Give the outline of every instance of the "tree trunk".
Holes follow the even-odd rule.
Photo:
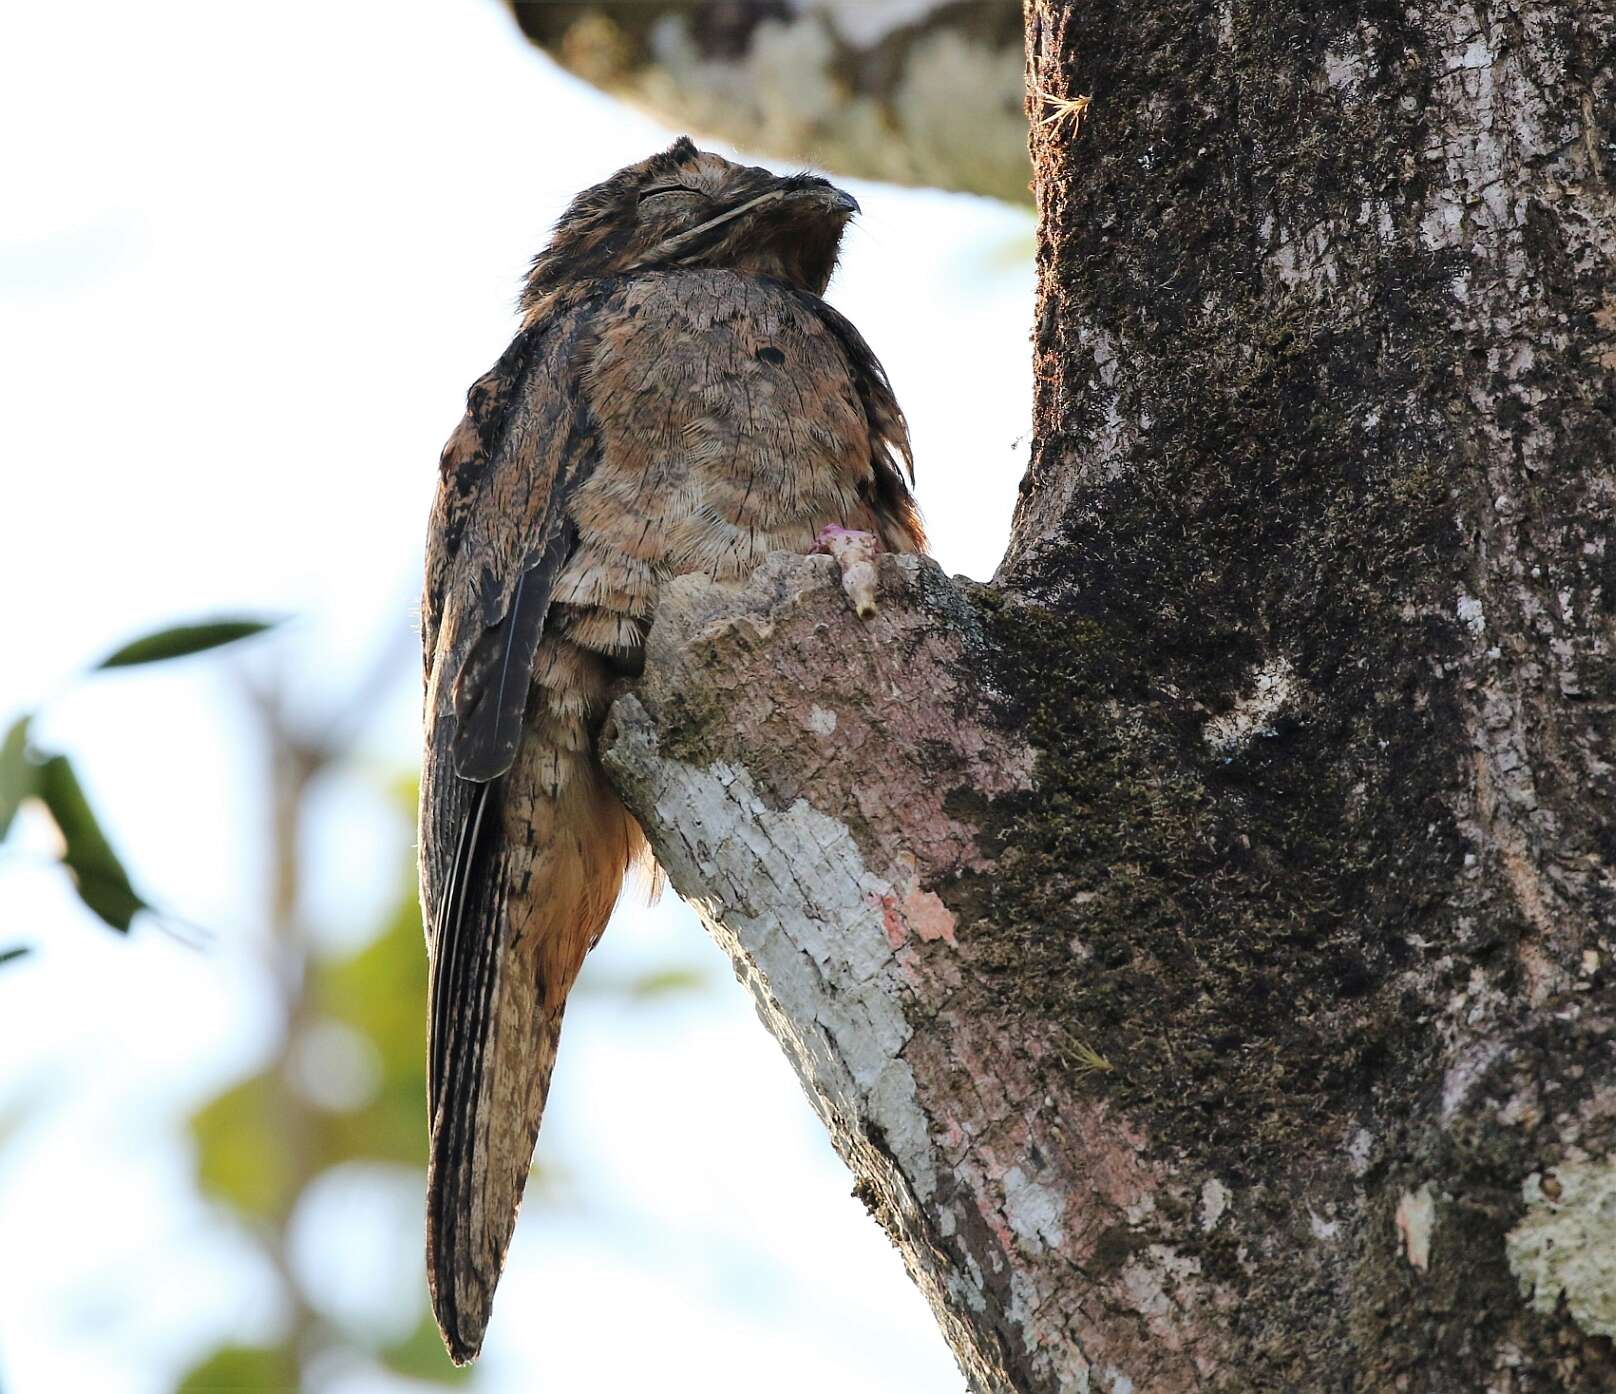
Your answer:
[[[984,194],[1024,204],[1030,201],[1026,127],[1022,111],[1023,40],[1019,0],[617,0],[571,4],[508,0],[524,34],[575,75],[693,134],[714,136],[776,159],[809,163],[837,173]]]
[[[729,951],[978,1391],[1079,1391],[1607,1391],[1616,1386],[1616,755],[1612,755],[1616,360],[1616,17],[1609,4],[1094,2],[1028,9],[1029,88],[1071,102],[1033,128],[1040,233],[1035,444],[1007,557],[994,586],[951,585],[930,561],[884,558],[881,614],[860,626],[823,558],[776,557],[740,594],[688,579],[662,605],[643,682],[615,707],[606,756],[670,875]]]

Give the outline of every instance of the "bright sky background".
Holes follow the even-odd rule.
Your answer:
[[[244,610],[294,617],[250,662],[282,661],[291,706],[318,724],[411,618],[437,453],[473,380],[509,341],[518,276],[567,198],[580,189],[676,135],[565,78],[529,47],[494,0],[282,0],[274,5],[103,1],[0,9],[0,438],[4,467],[0,569],[8,629],[0,671],[0,716],[48,700],[39,740],[73,754],[139,886],[216,937],[200,954],[149,928],[122,943],[79,910],[56,873],[24,850],[0,853],[0,945],[27,939],[39,952],[0,972],[0,1385],[7,1394],[157,1394],[211,1342],[267,1338],[277,1315],[251,1249],[196,1198],[180,1123],[199,1100],[256,1067],[278,1031],[258,944],[264,774],[229,661],[199,662],[68,687],[71,675],[124,638],[177,619]],[[689,912],[673,901],[620,914],[585,977],[678,960],[700,965],[720,986],[698,999],[637,1005],[585,993],[570,1012],[540,1153],[563,1174],[562,1204],[525,1209],[476,1387],[492,1390],[663,1390],[958,1394],[962,1381],[896,1254],[865,1215],[785,1061]],[[980,200],[852,184],[864,208],[830,294],[882,356],[913,426],[921,503],[944,567],[986,578],[1003,550],[1030,417],[1030,217]],[[419,1181],[384,1185],[371,1175],[334,1183],[305,1216],[307,1264],[336,1306],[419,1276]],[[325,795],[310,843],[311,917],[333,941],[354,943],[374,925],[409,837],[360,779]],[[419,679],[409,656],[364,730],[364,765],[383,774],[417,760]],[[345,1392],[401,1388],[332,1369],[325,1387]]]

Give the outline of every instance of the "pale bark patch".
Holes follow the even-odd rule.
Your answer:
[[[1405,1257],[1411,1266],[1423,1273],[1429,1270],[1431,1258],[1431,1244],[1436,1215],[1435,1198],[1430,1183],[1425,1183],[1416,1190],[1406,1192],[1400,1197],[1395,1214],[1395,1225],[1403,1245]]]

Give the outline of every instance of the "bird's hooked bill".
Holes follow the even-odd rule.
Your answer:
[[[842,212],[850,216],[862,212],[859,203],[850,193],[824,180],[811,176],[799,177],[800,181],[795,188],[787,191],[801,195],[819,195],[831,210]]]

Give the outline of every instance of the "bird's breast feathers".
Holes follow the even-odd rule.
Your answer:
[[[671,575],[698,570],[726,580],[742,574],[772,550],[810,551],[822,520],[856,520],[872,483],[869,429],[846,356],[836,337],[802,297],[776,284],[727,271],[653,273],[636,278],[598,315],[593,352],[583,376],[600,429],[601,458],[569,509],[583,539]]]

